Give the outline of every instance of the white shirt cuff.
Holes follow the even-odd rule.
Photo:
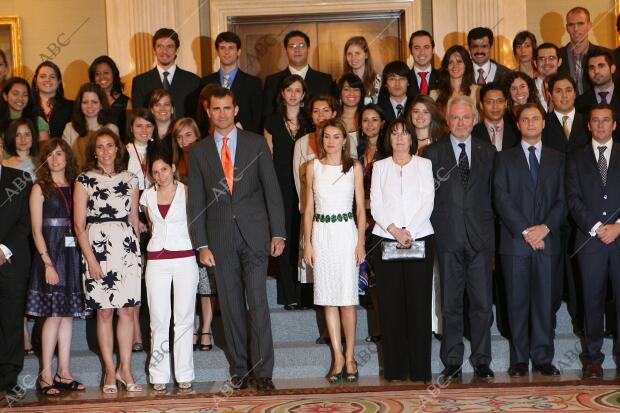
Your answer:
[[[602,221],[601,223],[600,221],[596,223],[589,232],[589,234],[593,237],[597,236],[596,235],[596,232],[601,225],[602,227]]]
[[[9,259],[13,254],[10,249],[3,244],[0,244],[0,251],[1,249],[6,259]]]

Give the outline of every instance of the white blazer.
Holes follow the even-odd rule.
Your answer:
[[[154,186],[145,190],[140,199],[140,204],[148,210],[148,214],[152,224],[152,232],[150,240],[147,246],[147,251],[160,251],[163,249],[170,251],[179,251],[192,250],[193,248],[189,233],[186,209],[186,186],[182,183],[178,181],[176,192],[173,201],[165,218],[163,218],[159,210],[157,202],[157,192]]]

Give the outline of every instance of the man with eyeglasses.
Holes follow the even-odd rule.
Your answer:
[[[526,103],[517,109],[518,126],[521,136],[521,144],[497,154],[493,188],[495,209],[500,217],[499,250],[506,287],[509,320],[511,332],[510,349],[510,367],[508,372],[511,377],[523,377],[528,375],[530,359],[532,362],[532,370],[546,376],[559,376],[560,372],[553,364],[554,352],[552,307],[553,275],[558,269],[562,248],[560,231],[566,219],[567,212],[564,191],[565,157],[563,153],[543,145],[542,132],[545,125],[545,113],[538,103]]]
[[[494,40],[493,32],[489,28],[483,27],[476,27],[468,32],[467,39],[469,51],[472,59],[475,83],[479,85],[483,85],[487,83],[500,81],[504,75],[510,72],[510,69],[490,59],[491,48]]]
[[[539,75],[535,79],[535,83],[540,102],[547,113],[552,110],[551,98],[547,91],[547,83],[549,78],[557,73],[559,68],[562,63],[562,59],[559,56],[559,49],[554,43],[542,43],[535,51],[535,65]]]
[[[334,83],[330,74],[324,73],[313,69],[309,66],[308,61],[310,42],[308,35],[298,30],[293,30],[285,35],[283,43],[288,59],[288,67],[281,71],[266,77],[263,98],[263,119],[265,119],[274,112],[275,106],[275,100],[278,93],[281,81],[290,75],[295,74],[300,75],[305,81],[307,87],[307,91],[306,95],[307,99],[324,94],[333,94],[334,88]]]
[[[494,216],[491,193],[494,160],[497,152],[491,144],[472,135],[472,130],[478,119],[478,112],[473,101],[466,95],[450,98],[447,104],[447,119],[450,135],[425,148],[424,156],[432,161],[435,183],[435,199],[431,222],[434,228],[442,291],[443,338],[441,344],[440,356],[445,367],[442,373],[445,380],[460,378],[464,354],[463,298],[466,292],[469,302],[469,317],[471,336],[471,352],[470,359],[476,379],[488,381],[493,380],[494,374],[490,367],[492,358],[490,328],[492,321],[492,261],[495,249],[494,230]]]
[[[480,104],[483,120],[474,126],[473,134],[491,143],[499,151],[513,147],[518,143],[518,139],[509,119],[507,112],[507,100],[503,89],[499,83],[494,82],[484,85],[480,90]]]
[[[566,19],[566,29],[570,37],[570,42],[560,49],[560,56],[562,59],[562,63],[559,68],[559,72],[569,73],[575,82],[576,86],[577,95],[581,95],[591,88],[588,78],[588,74],[586,58],[587,54],[591,51],[600,49],[609,51],[609,49],[591,43],[588,38],[592,25],[589,12],[586,8],[577,6],[567,12]]]
[[[171,28],[160,28],[153,36],[152,44],[156,59],[156,67],[135,77],[132,83],[132,104],[134,108],[148,106],[148,99],[153,91],[159,89],[166,89],[172,94],[175,117],[190,116],[195,116],[195,107],[186,107],[185,101],[200,84],[200,78],[195,74],[180,68],[176,65],[177,52],[180,44],[178,33]]]

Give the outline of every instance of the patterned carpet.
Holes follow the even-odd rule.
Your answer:
[[[620,411],[620,387],[616,385],[597,385],[501,387],[465,388],[442,388],[437,385],[422,389],[410,390],[345,393],[303,394],[281,394],[270,396],[252,396],[236,397],[224,394],[192,394],[185,396],[164,396],[148,398],[137,398],[109,399],[90,402],[63,401],[62,404],[28,407],[13,406],[3,411],[40,413],[48,412],[113,413],[214,413],[218,412],[235,413],[239,412],[276,413],[322,413],[453,412],[597,412]]]

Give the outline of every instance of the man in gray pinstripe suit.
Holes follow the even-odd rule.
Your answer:
[[[189,215],[194,246],[200,249],[200,260],[202,264],[215,267],[217,287],[231,369],[231,382],[234,388],[247,388],[249,373],[255,374],[258,392],[267,392],[274,388],[272,380],[274,354],[266,287],[268,255],[278,256],[283,252],[285,231],[283,203],[270,152],[263,136],[235,128],[234,120],[238,109],[231,91],[223,87],[215,90],[210,100],[209,117],[215,128],[214,133],[193,146],[189,155]],[[227,173],[225,158],[233,161],[234,168]],[[247,346],[248,333],[250,337],[250,350],[251,368],[248,361]],[[246,325],[246,299],[249,312],[249,334]]]

